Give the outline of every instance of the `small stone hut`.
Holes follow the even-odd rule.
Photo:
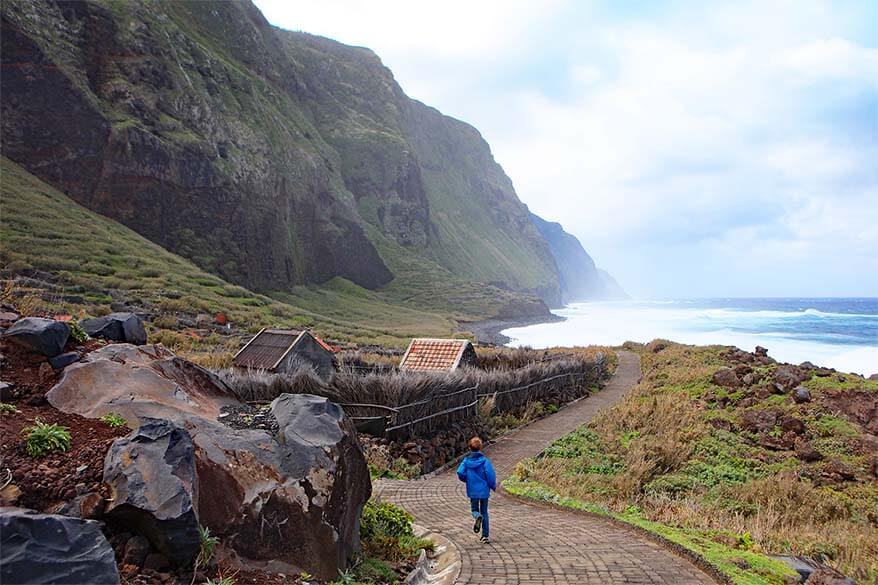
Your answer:
[[[275,373],[292,373],[304,364],[310,365],[322,379],[329,377],[335,368],[335,360],[332,348],[321,339],[307,330],[293,330],[263,329],[236,353],[233,359],[233,366],[248,369],[260,369]]]
[[[446,372],[455,370],[461,366],[478,366],[478,358],[471,342],[464,339],[435,339],[420,338],[412,340],[400,363],[399,370],[433,372]]]

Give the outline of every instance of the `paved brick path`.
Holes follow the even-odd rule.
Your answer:
[[[690,562],[622,527],[601,519],[518,501],[501,494],[493,495],[490,504],[492,545],[481,545],[471,530],[471,519],[463,485],[452,470],[426,480],[378,482],[375,487],[378,495],[403,507],[415,516],[416,522],[449,538],[461,552],[462,568],[458,583],[487,584],[577,584],[658,583],[662,584],[715,583]],[[571,431],[620,398],[640,378],[639,356],[621,351],[618,372],[602,391],[510,435],[487,448],[486,453],[493,461],[500,479],[507,477],[519,460],[537,455],[553,440]]]

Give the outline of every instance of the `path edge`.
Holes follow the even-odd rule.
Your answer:
[[[734,585],[734,581],[729,577],[721,572],[703,556],[674,542],[663,536],[636,525],[629,523],[617,518],[566,506],[547,501],[534,499],[509,492],[500,485],[498,491],[503,496],[531,506],[548,508],[581,515],[594,519],[598,519],[606,521],[617,527],[627,530],[667,549],[678,556],[691,562],[703,572],[722,585]]]

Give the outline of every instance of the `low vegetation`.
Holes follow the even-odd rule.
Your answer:
[[[33,457],[42,457],[51,452],[56,451],[67,452],[71,446],[71,436],[68,428],[59,425],[54,423],[46,423],[37,418],[32,426],[25,427],[22,431],[25,439],[26,449],[28,454]]]
[[[414,536],[412,516],[399,507],[389,503],[370,500],[364,507],[361,519],[360,536],[363,548],[363,556],[355,561],[351,571],[354,582],[369,583],[385,583],[392,584],[401,582],[403,579],[394,568],[402,563],[415,561],[422,549],[433,550],[433,542]]]
[[[127,425],[126,419],[115,413],[108,413],[98,418],[103,422],[109,426],[115,428],[123,427]]]
[[[810,398],[794,401],[791,390],[781,394],[770,383],[779,372],[776,364],[760,363],[748,368],[753,384],[728,387],[713,384],[712,374],[725,367],[736,367],[727,347],[693,347],[662,342],[642,349],[643,379],[623,401],[571,434],[557,441],[537,459],[523,462],[504,486],[510,492],[616,517],[661,535],[700,554],[736,583],[785,583],[792,571],[766,553],[799,555],[819,559],[864,583],[878,582],[878,479],[875,474],[876,439],[854,409],[844,407],[846,398],[870,399],[878,390],[878,382],[803,369]]]

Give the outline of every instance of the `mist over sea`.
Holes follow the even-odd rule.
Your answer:
[[[747,298],[743,299],[706,299],[573,303],[553,313],[566,317],[566,321],[508,329],[502,332],[511,339],[510,345],[540,347],[598,344],[616,345],[628,340],[645,342],[659,337],[690,344],[715,344],[732,345],[751,351],[757,344],[768,348],[770,356],[780,361],[798,364],[805,361],[843,371],[869,375],[878,372],[878,298]]]

